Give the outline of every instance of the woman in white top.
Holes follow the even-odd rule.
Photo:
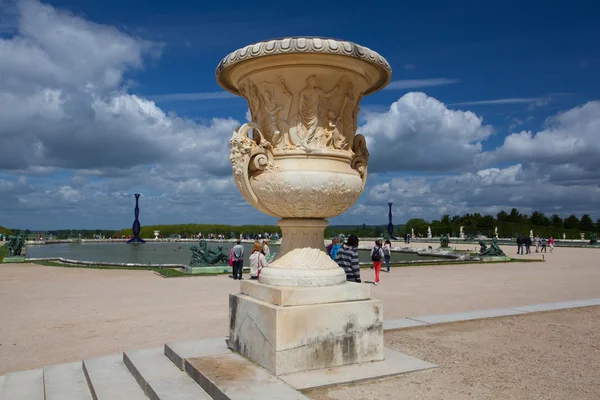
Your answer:
[[[260,272],[263,268],[267,266],[267,262],[262,250],[263,250],[263,246],[260,242],[256,241],[254,245],[252,254],[251,254],[249,259],[250,265],[250,275],[251,279],[258,279]]]

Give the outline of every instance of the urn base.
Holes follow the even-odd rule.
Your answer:
[[[325,252],[324,239],[324,231],[329,222],[323,219],[284,218],[277,223],[282,228],[282,241],[279,253],[274,261],[261,271],[259,281],[264,284],[276,286],[288,286],[292,287],[301,286],[329,286],[341,284],[347,280],[344,270]]]

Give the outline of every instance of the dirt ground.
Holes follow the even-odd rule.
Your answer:
[[[29,264],[0,264],[0,375],[8,372],[35,368],[50,364],[70,362],[103,355],[119,353],[127,349],[155,347],[168,342],[224,336],[228,334],[228,294],[239,291],[239,283],[224,276],[172,278],[165,279],[149,271],[101,270],[41,266]],[[384,300],[384,319],[465,311],[600,297],[600,251],[596,249],[560,249],[546,255],[546,263],[509,263],[486,265],[427,266],[394,268],[391,273],[382,273],[380,286],[371,286],[372,297]],[[372,280],[372,270],[363,269],[363,280]],[[512,253],[514,248],[507,246],[506,253]],[[541,258],[538,253],[527,258]]]
[[[307,395],[314,400],[422,399],[441,400],[475,399],[482,400],[491,399],[516,400],[561,399],[596,400],[600,398],[600,306],[576,309],[439,325],[428,327],[385,332],[386,346],[436,364],[438,368],[384,379],[309,391]]]

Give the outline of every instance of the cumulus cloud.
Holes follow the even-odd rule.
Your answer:
[[[524,212],[540,210],[550,213],[557,212],[565,216],[570,213],[600,215],[600,187],[589,182],[563,181],[552,179],[555,171],[542,169],[534,165],[526,167],[521,164],[517,164],[504,168],[491,168],[459,174],[454,176],[410,177],[391,178],[385,182],[372,185],[367,192],[360,207],[361,212],[384,216],[387,211],[386,203],[390,201],[394,203],[394,212],[403,220],[415,217],[423,217],[429,219],[437,219],[444,214],[462,214],[468,212],[475,212],[495,214],[501,210],[510,210],[513,206]]]
[[[406,94],[392,104],[388,111],[383,113],[371,112],[365,114],[365,123],[359,129],[367,138],[371,155],[370,170],[375,171],[406,170],[437,171],[465,169],[472,165],[482,151],[482,142],[493,133],[492,127],[483,123],[483,119],[470,111],[457,111],[448,109],[445,104],[434,98],[419,92],[412,92]]]
[[[525,131],[508,135],[501,146],[492,152],[485,155],[488,163],[511,161],[532,162],[549,165],[555,165],[571,164],[587,171],[597,171],[600,167],[600,142],[597,137],[600,130],[600,101],[591,101],[583,105],[563,112],[547,120],[544,129],[536,133]]]
[[[32,0],[18,2],[18,11],[13,34],[0,39],[0,148],[4,149],[0,162],[0,171],[7,175],[0,180],[0,193],[4,210],[12,212],[4,218],[3,224],[22,226],[23,217],[32,219],[41,210],[50,210],[42,218],[56,217],[60,211],[63,224],[72,226],[91,209],[104,210],[107,216],[119,210],[130,215],[129,193],[135,190],[148,193],[148,203],[155,204],[154,211],[167,215],[178,210],[185,216],[182,206],[200,202],[202,210],[225,205],[223,199],[231,196],[236,189],[230,177],[228,138],[239,122],[230,118],[214,118],[199,123],[164,111],[152,101],[126,92],[130,82],[129,74],[143,68],[145,60],[159,55],[161,46],[123,33],[112,27],[93,23],[72,14]],[[26,176],[46,176],[34,184],[26,183]],[[127,205],[122,208],[114,205],[121,202]]]

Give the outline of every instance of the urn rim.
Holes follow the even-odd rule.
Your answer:
[[[371,64],[379,70],[380,77],[363,95],[367,95],[382,89],[390,82],[392,74],[391,66],[385,58],[378,53],[364,46],[349,41],[325,37],[311,36],[297,36],[273,39],[259,42],[245,46],[232,52],[223,58],[218,65],[215,72],[217,82],[223,89],[240,96],[239,90],[225,79],[225,71],[244,62],[264,57],[294,54],[315,54],[350,57]]]

